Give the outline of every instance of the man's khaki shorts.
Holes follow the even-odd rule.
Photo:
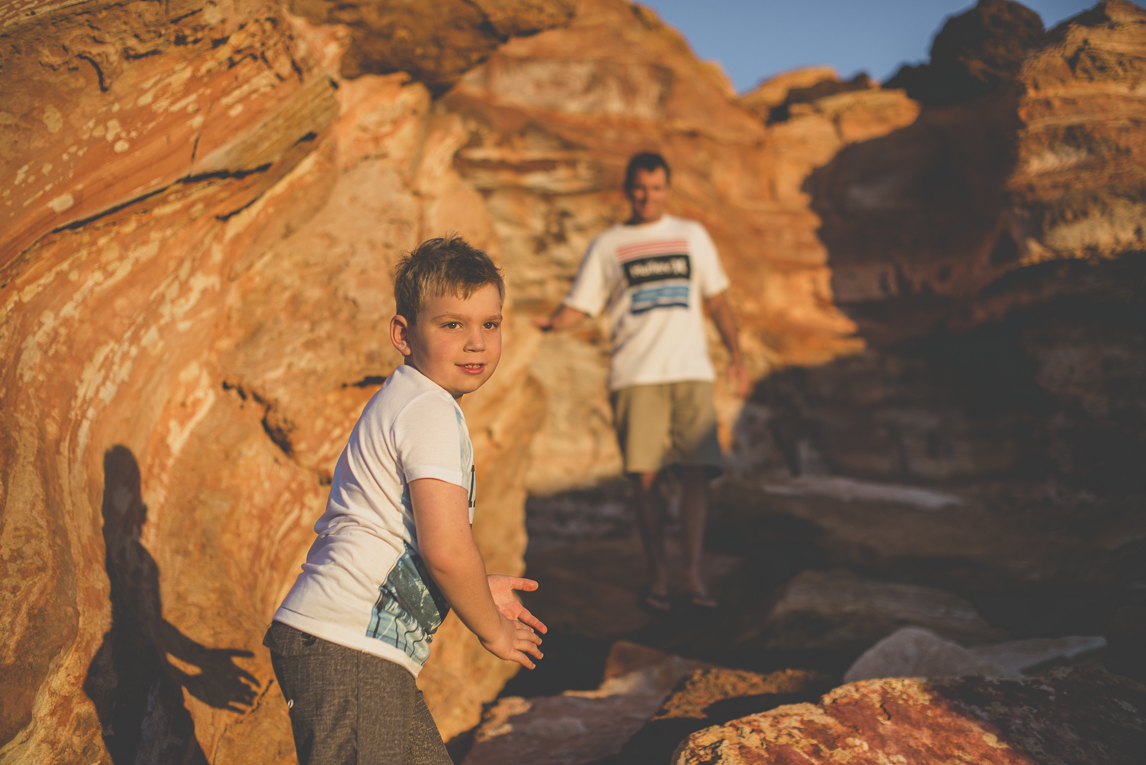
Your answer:
[[[713,394],[713,383],[706,381],[684,381],[664,384],[640,385],[613,391],[610,397],[614,414],[614,422],[626,473],[633,474],[656,472],[668,465],[708,467],[710,475],[718,475],[722,469],[722,457],[717,436],[717,425]]]

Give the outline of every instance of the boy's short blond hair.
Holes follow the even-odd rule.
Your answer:
[[[414,324],[418,313],[428,298],[450,294],[467,299],[477,290],[488,285],[496,286],[501,300],[504,301],[505,285],[501,272],[486,253],[474,247],[455,233],[443,237],[426,240],[400,260],[393,272],[396,314],[404,317],[410,324]]]

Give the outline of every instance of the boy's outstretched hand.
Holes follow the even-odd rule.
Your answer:
[[[503,660],[514,661],[529,669],[534,669],[535,665],[528,655],[541,659],[543,655],[538,646],[542,642],[535,629],[543,633],[547,631],[546,626],[519,603],[513,594],[515,590],[535,591],[539,586],[535,581],[522,578],[497,575],[489,575],[487,580],[491,596],[501,618],[501,628],[497,641],[489,643],[482,641],[485,648]]]
[[[499,612],[508,619],[519,621],[543,633],[547,633],[547,627],[519,602],[513,594],[515,590],[528,591],[536,591],[539,585],[536,581],[523,578],[500,575],[488,575],[487,579],[493,601]]]
[[[498,614],[499,624],[497,635],[490,641],[478,636],[484,649],[503,660],[516,662],[529,669],[536,668],[529,655],[539,659],[544,658],[539,646],[541,639],[533,629],[519,621]]]

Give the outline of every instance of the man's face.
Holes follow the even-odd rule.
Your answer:
[[[501,298],[495,285],[486,285],[477,290],[468,298],[452,295],[435,296],[426,300],[412,326],[401,316],[396,316],[391,322],[391,341],[406,358],[406,362],[459,400],[463,394],[475,391],[491,377],[500,359],[501,351]]]
[[[659,167],[651,171],[640,169],[636,170],[633,180],[627,192],[632,209],[632,223],[651,223],[661,218],[664,213],[664,206],[669,194],[670,186],[664,168]]]

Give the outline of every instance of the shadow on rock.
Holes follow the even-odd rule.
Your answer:
[[[193,721],[184,703],[183,691],[211,707],[239,711],[252,704],[259,686],[255,677],[235,664],[235,658],[253,656],[248,650],[207,648],[188,637],[163,618],[157,562],[139,539],[148,514],[142,498],[140,469],[132,451],[118,444],[106,452],[104,460],[103,531],[106,549],[106,569],[110,585],[111,625],[89,668],[83,689],[95,704],[103,730],[103,740],[115,765],[129,765],[135,762],[207,763],[206,757],[196,741]]]

